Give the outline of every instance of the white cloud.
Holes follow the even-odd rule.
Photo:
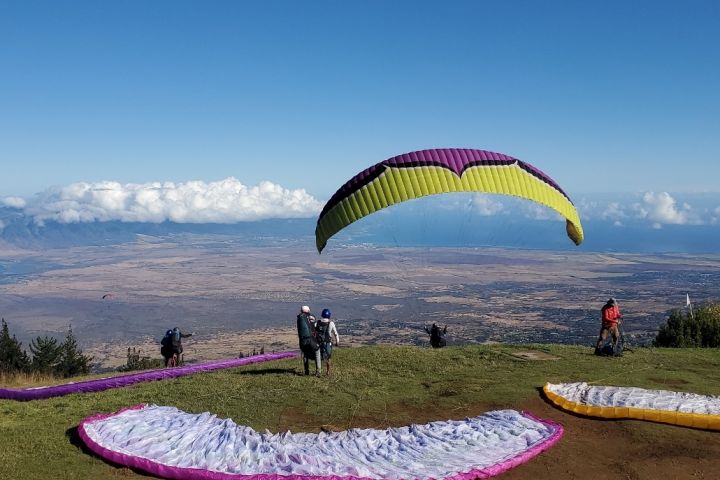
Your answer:
[[[524,216],[531,219],[536,220],[551,220],[564,221],[565,219],[559,214],[553,210],[548,207],[532,202],[528,202],[523,204],[522,209]]]
[[[706,208],[695,209],[688,202],[679,202],[670,194],[666,192],[644,192],[634,198],[627,195],[621,195],[617,198],[603,201],[581,199],[579,206],[582,220],[595,219],[607,221],[618,227],[640,222],[645,223],[655,229],[662,228],[663,225],[700,225],[712,222],[712,212]]]
[[[720,223],[720,207],[718,207],[713,210],[710,222],[714,225]]]
[[[6,206],[21,209],[26,206],[26,201],[19,197],[13,196],[9,196],[2,199],[1,202]]]
[[[617,224],[628,217],[622,206],[617,202],[612,202],[608,204],[600,215],[603,220],[610,220]]]
[[[594,217],[598,208],[598,202],[589,200],[583,196],[579,201],[575,203],[576,208],[580,215],[583,220],[588,220]]]
[[[183,183],[163,182],[154,182],[142,184],[121,184],[117,182],[77,183],[43,192],[28,202],[25,211],[39,223],[49,220],[68,223],[117,220],[127,222],[158,222],[169,221],[180,223],[230,223],[275,218],[290,218],[311,217],[319,213],[322,204],[303,189],[290,190],[267,181],[254,186],[246,186],[233,177],[215,182],[191,181]]]
[[[482,216],[490,216],[502,213],[505,209],[503,205],[500,201],[493,200],[489,195],[478,194],[473,196],[470,202],[470,208],[472,212]]]
[[[641,218],[644,218],[653,222],[653,228],[659,228],[664,224],[673,224],[677,225],[694,224],[702,224],[702,221],[689,204],[684,203],[680,206],[676,205],[676,201],[669,193],[665,192],[656,193],[652,192],[646,192],[642,198],[642,203],[636,206],[636,210]]]

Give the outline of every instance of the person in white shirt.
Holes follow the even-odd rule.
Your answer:
[[[327,308],[322,310],[321,318],[316,325],[316,329],[321,346],[321,351],[322,359],[325,363],[327,371],[327,375],[331,375],[331,363],[332,349],[333,345],[338,346],[339,344],[339,335],[334,322],[331,318],[331,311]]]

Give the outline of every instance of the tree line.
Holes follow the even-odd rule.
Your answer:
[[[714,303],[710,303],[699,306],[695,311],[672,310],[665,324],[661,325],[652,346],[661,347],[692,348],[713,348],[720,347],[720,304]]]
[[[50,336],[38,337],[30,342],[29,348],[31,356],[22,347],[22,343],[18,341],[15,335],[11,336],[7,323],[3,317],[1,322],[0,337],[0,373],[35,373],[66,378],[89,373],[91,366],[92,357],[84,355],[82,351],[78,346],[71,327],[68,328],[64,341],[60,342],[55,338]]]

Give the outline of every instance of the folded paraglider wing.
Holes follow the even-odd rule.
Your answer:
[[[102,414],[86,418],[78,427],[79,435],[90,450],[113,463],[141,469],[158,477],[180,479],[335,480],[384,479],[407,480],[471,479],[492,477],[529,460],[558,442],[563,433],[562,425],[513,410],[492,411],[477,417],[384,429],[357,429],[335,432],[307,433],[263,433],[208,413],[186,413],[174,407],[140,405],[108,415]]]
[[[632,419],[645,420],[711,430],[720,430],[720,397],[662,390],[652,390],[635,387],[625,387],[590,385],[584,382],[556,384],[547,383],[542,390],[549,400],[562,409],[584,415],[603,418]]]

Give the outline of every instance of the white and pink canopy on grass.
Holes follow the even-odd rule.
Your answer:
[[[563,433],[562,425],[513,410],[492,411],[478,417],[385,429],[355,429],[337,432],[305,433],[262,433],[208,413],[192,414],[168,406],[140,405],[109,414],[101,414],[86,418],[78,427],[79,435],[91,451],[112,463],[139,469],[162,478],[216,480],[358,480],[363,479],[412,480],[467,480],[492,477],[531,459],[559,441]]]

